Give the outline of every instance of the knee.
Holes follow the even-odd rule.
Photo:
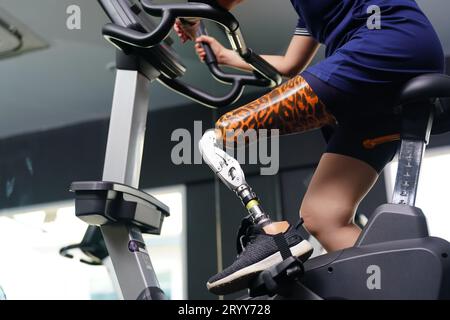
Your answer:
[[[303,201],[302,205],[300,209],[300,215],[303,220],[303,225],[308,232],[312,235],[316,237],[323,228],[324,223],[323,220],[324,213],[317,207],[315,207],[313,202],[308,201]]]
[[[352,223],[353,216],[356,209],[356,205],[352,203],[346,203],[345,201],[327,200],[323,197],[306,197],[303,202],[300,211],[300,215],[304,222],[304,226],[309,233],[314,236],[317,237],[326,232],[331,232],[334,230],[347,226]]]

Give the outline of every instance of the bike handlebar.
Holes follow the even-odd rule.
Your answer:
[[[222,97],[216,97],[177,79],[173,79],[163,74],[159,77],[159,81],[185,96],[212,107],[220,107],[228,105],[236,101],[241,95],[245,85],[264,87],[274,87],[281,83],[282,77],[274,67],[246,46],[238,22],[234,16],[226,10],[203,3],[192,2],[179,4],[153,4],[151,0],[140,0],[143,9],[147,14],[161,18],[160,23],[151,31],[147,33],[110,23],[103,27],[103,34],[106,39],[121,48],[128,46],[143,48],[149,48],[159,45],[169,34],[177,19],[191,17],[205,19],[215,22],[222,26],[225,30],[232,47],[255,71],[253,75],[245,75],[234,73],[226,73],[219,66],[213,51],[207,43],[202,44],[206,53],[205,63],[216,80],[233,86],[229,93]],[[197,36],[207,33],[202,22],[197,32]]]

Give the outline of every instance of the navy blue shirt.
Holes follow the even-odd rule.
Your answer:
[[[326,59],[306,70],[339,89],[347,92],[356,93],[375,91],[380,90],[381,86],[390,87],[394,84],[399,84],[419,74],[444,71],[444,57],[441,44],[431,24],[414,0],[291,0],[299,18],[295,31],[295,35],[302,36],[311,36],[326,46]],[[373,12],[367,12],[370,5],[377,5],[381,11],[381,29],[372,30],[367,27],[367,21]]]

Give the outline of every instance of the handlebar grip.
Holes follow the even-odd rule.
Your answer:
[[[238,81],[242,85],[251,85],[265,87],[270,86],[270,81],[274,81],[264,76],[257,72],[256,71],[256,75],[251,76],[229,73],[225,73],[220,67],[217,61],[217,57],[211,47],[208,43],[201,43],[206,53],[205,62],[209,69],[212,75],[219,81],[224,83],[233,84]],[[199,26],[196,32],[197,37],[204,35],[208,36],[208,33],[204,24],[203,21],[200,21]],[[266,64],[265,60],[262,61]]]
[[[208,43],[202,42],[202,46],[205,51],[206,55],[205,59],[205,63],[209,65],[212,64],[218,65],[217,59],[214,52],[211,47]],[[208,34],[204,24],[202,20],[197,31],[197,37],[201,36],[203,35],[208,36]]]

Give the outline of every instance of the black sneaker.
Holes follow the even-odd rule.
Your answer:
[[[251,226],[245,231],[246,235],[238,239],[242,245],[242,250],[233,264],[218,274],[210,278],[207,284],[207,288],[211,293],[219,295],[224,295],[232,293],[248,288],[250,280],[260,272],[282,262],[283,260],[282,255],[273,235],[266,234],[263,229],[256,226]],[[309,242],[303,239],[298,230],[291,226],[283,235],[289,247],[291,255],[298,258],[304,263],[312,254],[313,248]]]

